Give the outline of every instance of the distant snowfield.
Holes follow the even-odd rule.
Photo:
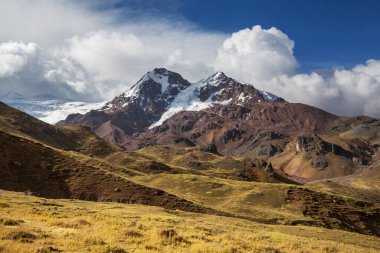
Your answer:
[[[78,113],[83,114],[92,110],[100,109],[103,105],[104,107],[105,102],[97,103],[72,102],[71,102],[67,102],[65,103],[53,106],[52,105],[50,110],[30,112],[30,114],[26,111],[29,115],[35,113],[41,115],[37,118],[50,124],[54,124],[61,120],[64,120],[69,114],[73,114]]]
[[[39,96],[31,97],[24,96],[16,93],[11,92],[4,95],[0,97],[0,101],[1,101],[12,107],[29,114],[38,119],[50,124],[54,124],[61,120],[64,120],[69,114],[78,113],[82,114],[92,110],[98,109],[102,107],[106,102],[95,103],[77,102],[68,101],[63,99],[56,98],[50,95],[43,95]]]

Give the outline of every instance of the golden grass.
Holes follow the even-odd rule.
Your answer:
[[[266,225],[239,219],[190,213],[178,211],[168,211],[161,208],[137,205],[110,203],[99,203],[74,200],[49,200],[6,191],[0,191],[0,217],[4,220],[21,220],[19,224],[14,226],[0,225],[0,252],[46,252],[56,249],[66,252],[208,252],[357,252],[380,252],[380,238],[335,230],[320,228],[300,226]]]
[[[260,183],[258,182],[246,182],[216,178],[198,175],[180,174],[160,174],[158,175],[152,175],[138,176],[130,178],[131,181],[151,187],[160,189],[180,197],[207,207],[237,215],[253,218],[266,219],[276,219],[280,222],[286,222],[294,220],[306,220],[309,219],[302,214],[302,210],[296,209],[292,206],[287,204],[286,199],[286,193],[290,186],[286,184]]]

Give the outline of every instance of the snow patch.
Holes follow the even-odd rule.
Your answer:
[[[197,83],[202,83],[204,87],[206,85],[217,86],[223,82],[227,81],[228,77],[222,72],[219,71],[217,72],[206,79],[203,79]]]
[[[163,122],[171,117],[175,114],[182,111],[199,111],[211,107],[216,104],[221,104],[225,105],[231,102],[232,98],[231,99],[219,102],[220,101],[212,101],[212,97],[214,97],[217,93],[212,94],[206,101],[201,101],[198,96],[200,88],[205,85],[205,81],[201,81],[191,85],[187,88],[181,91],[172,102],[171,104],[166,107],[166,111],[162,115],[160,120],[152,124],[148,129],[151,129],[162,124]]]
[[[274,102],[278,101],[279,97],[271,93],[266,91],[258,90],[263,96],[265,99],[265,100],[269,101]]]
[[[157,72],[153,70],[154,71],[149,71],[146,75],[128,90],[123,94],[125,98],[128,98],[132,99],[138,97],[139,93],[141,89],[141,85],[145,82],[152,80],[156,83],[160,84],[161,88],[161,94],[164,94],[168,89],[168,87],[176,87],[180,85],[178,84],[170,84],[168,80],[169,78],[169,72],[167,72],[167,71],[162,74],[155,73]],[[123,106],[123,107],[127,105],[128,103],[127,101]]]
[[[218,104],[225,105],[229,104],[232,100],[232,98],[230,98],[230,99],[222,101],[216,104]],[[217,103],[213,103],[215,104]]]
[[[163,94],[167,89],[170,85],[170,83],[168,81],[168,77],[167,75],[163,75],[155,73],[155,71],[149,71],[147,75],[149,78],[155,82],[160,84],[161,86],[161,93]],[[167,74],[166,72],[165,74]]]
[[[238,101],[240,101],[244,103],[245,101],[251,99],[251,96],[249,95],[245,95],[243,92],[239,94]]]

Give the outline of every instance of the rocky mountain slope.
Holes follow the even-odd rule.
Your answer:
[[[274,171],[291,179],[303,183],[311,181],[350,175],[369,165],[375,161],[374,155],[377,149],[379,126],[379,120],[366,117],[340,117],[311,106],[303,104],[290,103],[279,97],[259,90],[248,84],[241,83],[219,72],[197,83],[191,84],[176,73],[163,69],[155,69],[146,74],[129,90],[109,102],[103,107],[84,114],[74,114],[58,124],[62,125],[75,124],[88,126],[100,137],[133,150],[152,145],[178,145],[197,146],[224,156],[234,156],[252,159],[261,159],[273,166]]]

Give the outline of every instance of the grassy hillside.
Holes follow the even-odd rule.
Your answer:
[[[237,215],[244,216],[253,219],[264,220],[267,222],[284,222],[292,220],[307,219],[302,214],[302,210],[294,208],[286,203],[287,191],[290,185],[282,184],[276,184],[249,182],[212,178],[205,176],[178,174],[163,174],[159,175],[135,176],[132,180],[141,184],[156,188],[161,189],[199,204]]]
[[[347,196],[368,201],[376,203],[380,203],[380,159],[373,164],[367,168],[362,169],[355,174],[343,177],[333,178],[326,180],[317,181],[309,183],[308,185],[310,188],[331,193],[332,194],[338,194],[343,196]]]
[[[7,191],[0,191],[0,252],[56,252],[60,250],[66,252],[202,252],[333,252],[359,252],[368,253],[380,251],[380,238],[335,230],[302,226],[267,225],[240,219],[175,211],[168,211],[162,208],[128,204],[87,202],[75,200],[57,200],[45,199]]]

